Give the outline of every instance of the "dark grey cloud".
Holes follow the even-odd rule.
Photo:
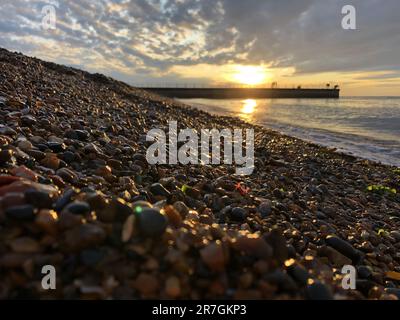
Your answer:
[[[0,46],[44,57],[50,57],[54,60],[93,67],[93,61],[107,61],[116,67],[109,73],[120,74],[125,67],[134,78],[144,79],[154,73],[165,74],[165,79],[170,80],[169,68],[176,65],[219,64],[230,63],[253,64],[266,63],[278,67],[295,67],[299,74],[339,71],[349,72],[398,70],[400,49],[400,2],[396,0],[328,0],[175,0],[48,0],[0,0]],[[351,31],[341,29],[341,7],[347,4],[353,4],[357,10],[357,30]],[[57,30],[46,30],[41,29],[41,10],[47,3],[56,5]],[[44,52],[46,41],[62,48],[54,53]]]

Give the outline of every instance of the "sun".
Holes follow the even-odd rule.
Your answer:
[[[238,83],[246,85],[257,85],[261,84],[267,80],[270,76],[263,66],[242,66],[240,65],[235,67],[235,71],[233,73],[232,80]]]

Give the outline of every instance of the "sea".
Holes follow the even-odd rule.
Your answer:
[[[322,145],[335,148],[342,152],[389,165],[400,167],[400,97],[342,97],[338,99],[251,99],[241,100],[229,99],[223,100],[201,99],[179,99],[184,103],[213,114],[239,117],[251,123],[261,125],[287,135],[295,137]]]

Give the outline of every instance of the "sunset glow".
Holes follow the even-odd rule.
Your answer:
[[[265,69],[264,67],[258,66],[237,66],[235,72],[232,77],[232,81],[236,83],[247,85],[259,85],[269,80],[271,76],[270,75]]]

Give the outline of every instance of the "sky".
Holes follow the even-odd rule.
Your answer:
[[[400,95],[400,0],[394,0],[162,0],[0,0],[0,46],[15,51],[47,60],[80,68],[92,72],[100,72],[134,85],[230,85],[247,84],[269,86],[276,81],[280,87],[302,86],[307,87],[339,84],[344,95]],[[342,8],[346,5],[353,5],[356,10],[356,30],[346,30],[342,28]],[[55,29],[46,29],[43,21],[48,21],[49,6],[55,10]]]

